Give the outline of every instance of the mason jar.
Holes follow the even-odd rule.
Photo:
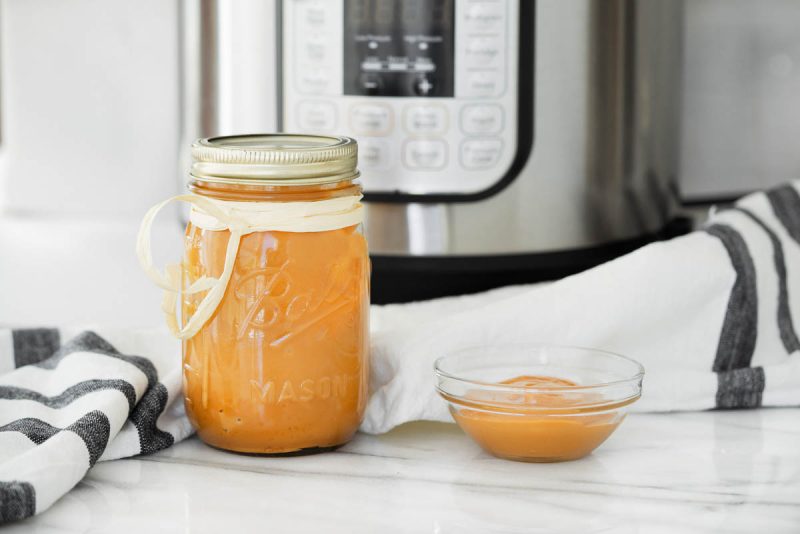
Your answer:
[[[246,453],[289,454],[318,452],[338,447],[351,439],[361,422],[368,394],[368,363],[369,259],[361,224],[363,213],[357,167],[357,144],[352,138],[277,134],[221,137],[198,140],[192,147],[191,193],[173,198],[191,204],[182,264],[162,275],[168,326],[183,340],[183,378],[186,413],[201,439],[214,447]]]

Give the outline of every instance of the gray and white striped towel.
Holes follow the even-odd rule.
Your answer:
[[[180,345],[164,331],[86,331],[82,332],[54,329],[26,329],[22,330],[0,330],[0,523],[27,517],[45,510],[80,481],[94,462],[156,452],[188,436],[192,430],[185,416],[181,394]]]
[[[434,395],[432,365],[434,358],[464,346],[532,341],[598,347],[635,357],[647,367],[643,399],[633,407],[643,411],[658,411],[800,405],[800,361],[797,319],[800,315],[800,196],[797,183],[743,198],[736,206],[713,214],[704,230],[667,242],[653,244],[594,269],[545,286],[512,288],[471,296],[373,308],[371,396],[362,430],[378,434],[406,421],[425,419],[450,421],[444,403]],[[181,402],[180,344],[165,331],[37,330],[0,330],[0,523],[42,512],[77,483],[95,462],[159,451],[192,433]]]

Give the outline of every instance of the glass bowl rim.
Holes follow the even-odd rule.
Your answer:
[[[546,343],[510,343],[495,345],[480,345],[465,347],[440,357],[435,360],[433,365],[435,374],[438,379],[447,379],[459,383],[486,388],[498,389],[528,393],[541,393],[574,392],[589,391],[641,381],[645,373],[645,368],[641,363],[633,359],[608,350],[571,345],[566,345]],[[595,353],[634,365],[636,369],[636,373],[629,377],[611,381],[571,386],[563,385],[538,386],[534,387],[469,379],[457,376],[441,368],[443,361],[454,359],[466,352],[484,349],[495,349],[510,348],[532,350],[547,348],[549,349],[570,350]],[[450,396],[448,392],[442,390],[441,386],[437,383],[437,390]]]

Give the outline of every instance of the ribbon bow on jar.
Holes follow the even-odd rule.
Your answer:
[[[363,223],[363,207],[360,194],[308,202],[237,202],[217,200],[193,194],[181,194],[153,206],[144,216],[137,236],[137,256],[144,271],[164,292],[162,307],[170,331],[181,340],[191,339],[213,315],[224,295],[231,277],[239,246],[242,237],[253,232],[279,231],[290,232],[323,232],[357,225]],[[182,289],[181,264],[169,264],[162,273],[153,264],[151,241],[152,224],[160,210],[173,201],[185,202],[191,205],[190,221],[193,225],[205,230],[229,232],[223,270],[219,278],[204,276]],[[204,291],[208,292],[201,301],[194,314],[179,325],[176,308],[179,294],[189,295]]]

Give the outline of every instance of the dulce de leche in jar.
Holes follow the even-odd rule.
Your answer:
[[[358,177],[356,141],[345,137],[276,134],[209,138],[197,141],[192,148],[191,194],[174,198],[192,204],[182,265],[159,274],[167,291],[164,306],[171,329],[183,340],[183,377],[186,413],[201,439],[214,447],[246,453],[274,454],[319,452],[349,442],[361,422],[368,394],[368,342],[369,264],[367,244],[361,231],[362,211],[360,186],[353,181]],[[158,207],[144,221],[149,224]],[[180,307],[180,320],[173,314]]]

